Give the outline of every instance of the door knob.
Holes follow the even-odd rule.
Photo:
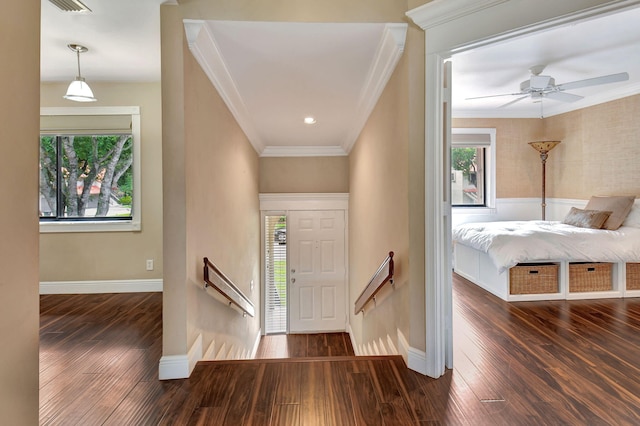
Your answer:
[[[292,278],[291,281],[293,283],[295,283],[296,279],[294,278]]]
[[[297,271],[295,269],[291,269],[291,272],[294,273]]]

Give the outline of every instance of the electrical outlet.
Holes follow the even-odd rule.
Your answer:
[[[146,262],[146,270],[149,271],[153,271],[154,269],[154,260],[152,259],[147,259]]]
[[[250,291],[253,292],[254,288],[254,282],[252,279],[250,282]]]

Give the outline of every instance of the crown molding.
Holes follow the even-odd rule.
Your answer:
[[[406,12],[406,15],[424,30],[435,27],[487,8],[509,1],[510,0],[434,0],[421,6]]]
[[[242,98],[231,75],[228,70],[211,30],[204,20],[183,20],[185,32],[189,48],[199,64],[222,98],[257,153],[261,154],[264,149],[264,144],[254,127]]]
[[[338,146],[266,146],[260,156],[261,157],[319,157],[342,156],[348,155],[342,147]]]
[[[381,40],[370,70],[363,86],[356,110],[357,114],[352,128],[342,145],[345,152],[349,153],[355,143],[395,69],[398,62],[404,50],[408,25],[404,23],[387,23],[385,27]]]
[[[185,19],[183,22],[189,49],[207,76],[219,93],[258,154],[262,156],[332,156],[347,155],[357,139],[391,76],[404,50],[408,23],[389,23],[385,24],[372,64],[364,81],[357,104],[355,117],[346,137],[340,143],[341,147],[332,146],[326,147],[293,147],[267,146],[256,129],[242,97],[226,65],[209,24],[203,20]]]

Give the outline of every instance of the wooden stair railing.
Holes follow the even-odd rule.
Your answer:
[[[211,287],[218,291],[223,296],[228,300],[229,306],[234,305],[238,307],[243,312],[243,316],[250,315],[248,316],[255,317],[255,308],[253,304],[231,280],[214,264],[206,257],[204,257],[204,288]],[[209,270],[211,270],[219,279],[215,282],[210,279]]]
[[[354,315],[364,311],[364,307],[371,299],[375,299],[377,293],[388,281],[393,285],[394,265],[393,257],[395,252],[391,251],[386,259],[382,263],[356,301],[355,304]]]

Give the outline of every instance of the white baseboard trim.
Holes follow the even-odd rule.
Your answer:
[[[415,349],[416,348],[409,347],[408,352],[408,359],[407,364],[408,368],[419,373],[423,375],[427,375],[427,361],[426,352]]]
[[[423,375],[427,374],[426,352],[413,348],[409,344],[402,332],[398,328],[397,332],[398,338],[398,343],[400,355],[404,358],[408,368]]]
[[[162,356],[159,363],[159,379],[164,380],[181,379],[188,378],[196,364],[202,357],[202,336],[200,333],[186,355],[180,355]]]
[[[254,360],[257,353],[261,339],[262,335],[261,329],[259,329],[257,333],[256,339],[255,339],[253,347],[249,358]]]
[[[397,333],[398,351],[405,361],[405,362],[408,366],[408,354],[410,346],[409,345],[404,335],[400,330],[401,329],[397,329]]]
[[[357,346],[355,337],[352,329],[350,324],[347,324],[347,332],[349,335],[350,339],[354,352],[356,356],[361,356],[362,354],[360,351],[358,346]]]
[[[68,281],[40,282],[40,294],[86,294],[109,293],[151,292],[163,292],[163,279],[152,279],[148,280],[138,279],[134,280],[113,280],[91,281]]]
[[[199,334],[187,354],[188,358],[189,376],[197,364],[198,361],[202,360],[203,354],[203,341],[202,334]]]
[[[189,360],[187,354],[183,355],[178,355],[162,356],[159,363],[159,380],[167,380],[188,378],[190,374],[189,369]]]

